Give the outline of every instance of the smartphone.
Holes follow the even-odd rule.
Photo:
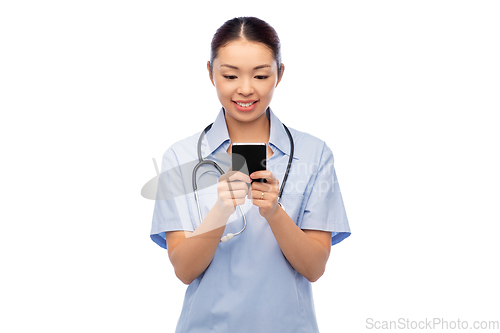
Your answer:
[[[266,170],[267,154],[267,148],[266,143],[233,143],[231,152],[232,160],[232,170],[239,171],[248,175],[256,171]],[[263,182],[267,182],[264,178],[260,179],[255,179],[251,181]]]

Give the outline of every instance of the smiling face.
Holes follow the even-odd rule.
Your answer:
[[[271,101],[275,88],[281,79],[278,75],[277,64],[272,52],[265,44],[240,39],[231,42],[218,50],[217,56],[213,61],[213,71],[210,76],[212,82],[216,88],[218,97],[226,112],[226,117],[231,117],[240,122],[250,122],[256,120],[264,114]],[[284,69],[282,64],[281,76]]]

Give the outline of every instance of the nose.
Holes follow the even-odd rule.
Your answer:
[[[237,93],[243,96],[249,96],[253,94],[254,93],[254,89],[251,80],[247,79],[245,79],[240,81],[240,84],[238,88]]]

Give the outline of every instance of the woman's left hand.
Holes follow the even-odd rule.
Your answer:
[[[266,179],[266,183],[263,183],[256,181],[251,184],[251,192],[249,192],[249,196],[252,200],[253,204],[259,207],[259,212],[263,217],[267,219],[273,216],[276,212],[278,208],[279,181],[269,170],[264,170],[260,171],[257,171],[251,174],[249,178],[254,179],[262,178]]]

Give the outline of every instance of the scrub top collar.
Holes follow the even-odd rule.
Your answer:
[[[268,106],[268,108],[265,113],[270,121],[270,132],[269,145],[275,154],[275,148],[277,148],[285,155],[289,156],[291,147],[288,136],[281,122]],[[222,107],[219,113],[211,128],[206,135],[208,142],[208,150],[204,156],[212,154],[222,145],[230,140],[225,119],[225,111]],[[295,152],[294,159],[298,158]]]

